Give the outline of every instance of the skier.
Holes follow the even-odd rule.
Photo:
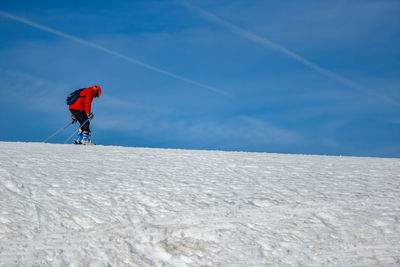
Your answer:
[[[94,86],[78,90],[79,95],[76,100],[73,104],[69,105],[69,109],[71,113],[72,117],[72,122],[73,124],[79,121],[80,125],[78,136],[76,140],[75,139],[75,144],[93,144],[90,138],[90,121],[95,117],[91,111],[91,106],[93,99],[101,96],[101,89],[98,85],[94,85]]]

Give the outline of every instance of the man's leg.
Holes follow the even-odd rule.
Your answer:
[[[88,120],[87,114],[83,111],[71,109],[71,113],[76,117],[80,124],[80,129],[81,127],[82,131],[85,131],[90,133],[90,120]]]
[[[88,119],[87,115],[84,111],[74,110],[72,108],[71,112],[79,122],[80,124],[80,126],[77,138],[75,141],[76,144],[81,144],[85,142],[87,143],[89,139],[90,133],[90,129],[89,124],[90,126],[90,122]]]

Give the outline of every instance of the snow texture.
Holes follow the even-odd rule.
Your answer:
[[[0,142],[0,266],[267,266],[331,266],[389,266],[400,265],[400,159],[394,159],[293,155],[258,153],[156,149],[103,146],[87,146]]]

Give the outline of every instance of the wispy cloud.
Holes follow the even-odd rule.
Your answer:
[[[262,150],[272,146],[297,146],[306,143],[305,138],[298,132],[275,125],[267,121],[249,116],[235,116],[227,119],[223,122],[205,120],[196,121],[181,119],[172,119],[164,116],[148,114],[136,114],[131,113],[118,116],[111,116],[105,115],[95,126],[104,129],[118,131],[125,133],[134,133],[135,136],[140,136],[145,139],[157,140],[161,142],[179,144],[184,146],[186,144],[196,144],[199,148],[206,147],[239,149],[243,147],[251,146],[253,150]]]
[[[296,61],[314,70],[323,75],[328,77],[349,87],[357,90],[361,92],[378,98],[392,105],[396,106],[400,106],[400,102],[382,94],[380,94],[368,88],[331,71],[320,66],[284,47],[258,35],[254,34],[227,21],[203,9],[193,5],[185,0],[180,0],[181,3],[190,8],[194,10],[200,14],[206,19],[238,35],[251,41],[278,52],[283,54]]]
[[[115,51],[85,40],[58,30],[18,16],[2,11],[0,11],[0,16],[2,16],[13,20],[30,26],[41,30],[46,32],[51,33],[56,35],[83,45],[103,52],[120,58],[145,68],[153,71],[185,82],[214,92],[226,96],[231,95],[227,92],[218,88],[207,85],[193,80],[180,75],[175,74],[149,64],[143,62]]]
[[[39,77],[27,73],[8,70],[0,68],[0,103],[2,103],[16,107],[20,110],[30,110],[42,112],[61,113],[65,110],[61,108],[61,105],[55,105],[53,104],[62,102],[65,106],[65,97],[61,97],[69,87],[67,85],[61,84]]]
[[[161,107],[153,105],[149,105],[141,103],[141,104],[137,103],[126,97],[124,99],[108,95],[104,95],[104,98],[102,95],[102,101],[97,105],[101,107],[101,109],[106,111],[113,110],[127,111],[131,111],[135,110],[136,111],[156,113],[163,113],[163,114],[171,112],[171,108]]]

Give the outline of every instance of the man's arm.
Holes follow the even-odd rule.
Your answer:
[[[86,114],[90,114],[91,112],[91,105],[93,100],[95,96],[95,93],[93,89],[88,89],[90,90],[87,90],[85,98],[85,110]]]

